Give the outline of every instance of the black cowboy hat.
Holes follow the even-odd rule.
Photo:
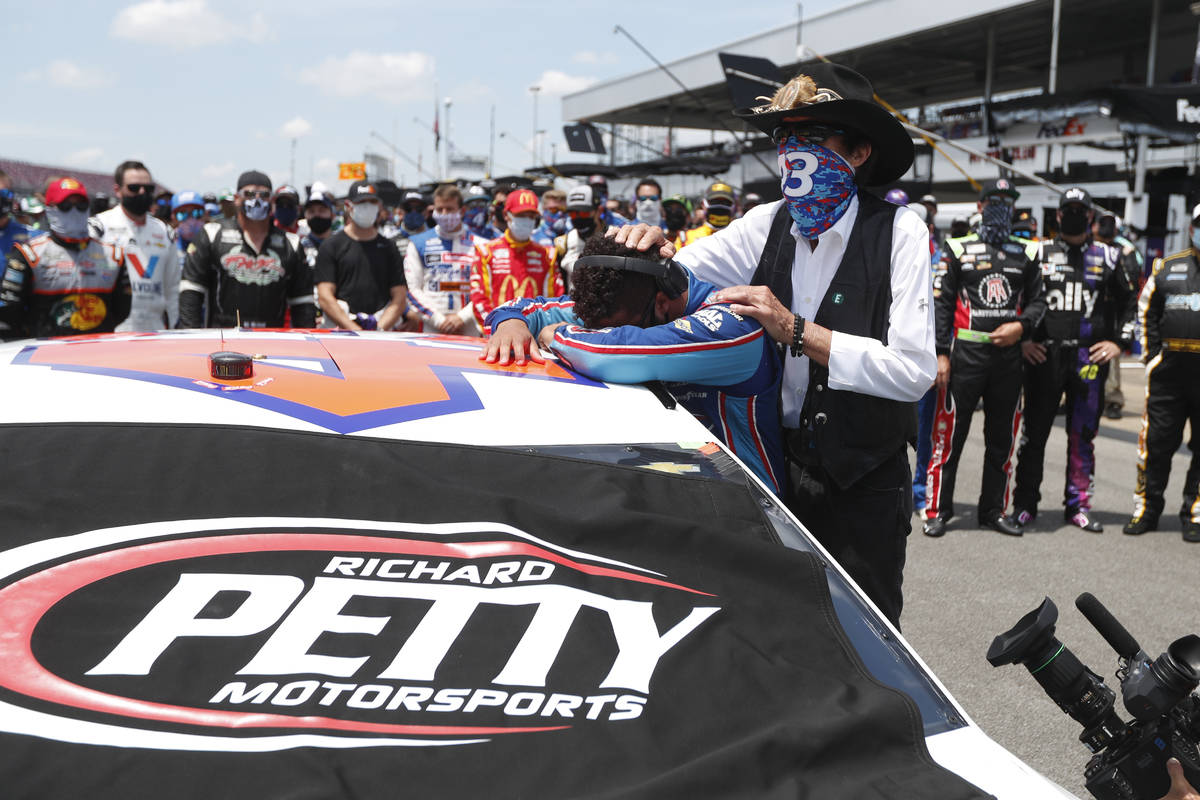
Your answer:
[[[873,157],[865,166],[870,171],[859,181],[866,185],[880,185],[892,182],[903,176],[911,166],[914,158],[914,149],[910,135],[893,115],[875,102],[873,87],[866,78],[848,67],[827,62],[815,62],[800,66],[797,73],[810,77],[816,87],[816,93],[806,102],[797,102],[792,107],[780,108],[769,103],[759,106],[737,109],[733,113],[773,138],[792,123],[802,121],[819,122],[852,129],[867,137],[872,143]]]

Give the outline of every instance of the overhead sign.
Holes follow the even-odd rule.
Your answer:
[[[348,162],[339,164],[339,180],[366,180],[366,162]]]
[[[600,131],[593,125],[586,123],[563,126],[563,130],[569,151],[604,155],[606,151]]]
[[[1019,123],[1011,125],[1000,134],[1000,144],[1005,147],[1059,143],[1096,142],[1122,138],[1118,120],[1098,115],[1078,115],[1046,122]]]

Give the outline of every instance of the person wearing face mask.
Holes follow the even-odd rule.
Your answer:
[[[635,188],[635,222],[651,225],[657,225],[666,229],[663,210],[662,198],[663,194],[660,184],[652,178],[643,178]]]
[[[410,315],[419,320],[425,331],[456,335],[479,336],[479,331],[470,300],[470,278],[472,257],[477,239],[463,223],[462,192],[454,184],[443,184],[436,189],[433,196],[433,214],[435,228],[410,239],[404,263],[411,301]]]
[[[299,194],[295,188],[284,184],[274,191],[272,198],[272,216],[275,227],[292,234],[298,234],[300,217]]]
[[[733,188],[724,183],[716,182],[708,188],[703,203],[705,219],[704,223],[683,233],[679,246],[686,247],[727,227],[734,218],[735,201]]]
[[[1190,422],[1191,435],[1187,445],[1192,454],[1183,485],[1183,503],[1179,510],[1184,541],[1200,543],[1200,368],[1200,204],[1192,208],[1188,249],[1156,260],[1138,299],[1138,317],[1146,376],[1146,401],[1138,447],[1137,479],[1134,497],[1134,512],[1122,531],[1133,536],[1156,530],[1165,505],[1164,494],[1168,484],[1173,455],[1181,443],[1185,422]]]
[[[344,229],[330,236],[321,246],[318,252],[314,277],[318,294],[318,301],[327,325],[347,330],[391,330],[400,323],[407,304],[407,286],[402,255],[393,243],[378,232],[377,224],[382,206],[376,186],[366,181],[356,181],[349,189],[345,204],[347,223]]]
[[[555,189],[551,189],[544,192],[541,197],[541,210],[542,220],[532,237],[537,242],[549,247],[557,236],[564,234],[569,231],[571,223],[565,210],[567,197],[565,192]]]
[[[574,188],[567,194],[566,209],[571,221],[572,229],[554,239],[556,262],[560,267],[565,287],[570,288],[570,280],[574,264],[585,246],[585,242],[599,231],[601,235],[607,227],[601,220],[600,202],[590,186],[582,185]]]
[[[912,511],[911,475],[906,449],[916,433],[916,402],[931,385],[936,373],[927,226],[911,210],[890,204],[857,187],[893,183],[907,172],[913,161],[912,139],[898,121],[874,101],[869,80],[837,63],[812,63],[762,105],[733,112],[776,141],[783,201],[761,204],[741,218],[681,249],[675,259],[700,278],[722,288],[710,299],[731,303],[732,312],[757,318],[775,341],[786,344],[781,406],[788,465],[784,494],[787,505],[896,625],[902,609],[902,573]],[[674,252],[660,228],[639,225],[617,230],[616,238],[641,250],[657,247],[664,257]],[[732,191],[722,195],[732,213]]]
[[[172,196],[172,214],[175,225],[175,243],[181,265],[186,259],[186,252],[188,247],[205,224],[209,220],[201,194],[191,191],[184,191]]]
[[[1030,524],[1037,516],[1046,443],[1061,400],[1066,396],[1067,468],[1064,490],[1064,520],[1085,531],[1101,533],[1101,523],[1090,514],[1095,461],[1093,440],[1099,424],[1106,373],[1119,362],[1114,361],[1133,338],[1136,306],[1135,287],[1129,279],[1117,248],[1091,238],[1092,200],[1086,191],[1077,187],[1068,189],[1060,198],[1057,238],[1040,243],[1039,259],[1045,291],[1047,311],[1029,339],[1021,344],[1024,358],[1024,420],[1015,481],[1013,519],[1022,526]]]
[[[938,402],[935,414],[933,455],[928,472],[925,535],[942,536],[953,513],[953,498],[957,469],[977,403],[983,398],[985,455],[978,512],[980,525],[1014,537],[1023,534],[1023,526],[1006,514],[1009,484],[1021,414],[1022,341],[1038,326],[1046,309],[1037,245],[1011,235],[1012,210],[1019,193],[1006,178],[984,184],[979,203],[981,218],[979,233],[947,241],[943,249],[941,290],[935,300],[938,362]]]
[[[1143,280],[1144,258],[1141,253],[1131,241],[1119,234],[1120,221],[1113,213],[1105,212],[1096,217],[1092,227],[1092,235],[1096,241],[1117,247],[1121,253],[1122,263],[1131,284],[1139,289]],[[1121,387],[1121,369],[1118,361],[1108,372],[1108,376],[1105,386],[1104,408],[1103,415],[1109,419],[1121,419],[1124,402],[1124,397]]]
[[[182,261],[178,248],[172,241],[173,233],[166,223],[151,213],[155,207],[155,184],[148,169],[140,161],[125,161],[114,170],[114,195],[120,204],[92,218],[92,235],[106,244],[121,248],[125,253],[133,299],[130,315],[117,327],[117,331],[150,331],[173,328],[177,324]]]
[[[674,242],[677,248],[682,246],[682,236],[688,226],[692,207],[690,201],[683,194],[676,194],[663,199],[664,226],[668,240]]]
[[[15,213],[18,207],[11,180],[5,171],[0,170],[0,253],[6,254],[16,243],[28,241],[32,231],[15,218]]]
[[[251,169],[238,178],[234,218],[205,224],[189,246],[180,291],[179,327],[283,327],[289,311],[292,327],[311,328],[315,323],[312,273],[306,267],[298,236],[274,227],[271,220],[271,181],[265,174]]]
[[[538,195],[528,189],[516,189],[507,195],[505,202],[507,229],[503,236],[493,241],[478,243],[474,246],[470,280],[472,305],[479,330],[485,336],[491,332],[485,326],[486,317],[493,309],[512,300],[542,295],[559,297],[563,292],[561,273],[556,267],[554,251],[532,240],[532,235],[540,220]]]
[[[484,189],[477,185],[473,185],[468,190],[464,198],[464,223],[471,234],[480,240],[492,240],[502,235],[501,231],[495,228],[490,221],[491,214],[490,197]]]
[[[89,233],[89,198],[83,185],[71,177],[55,179],[44,192],[49,232],[14,244],[5,257],[4,279],[0,287],[0,339],[8,340],[29,337],[53,337],[110,332],[130,313],[131,292],[124,251],[116,245],[102,243]]]
[[[322,183],[313,183],[304,208],[304,227],[306,231],[300,239],[307,263],[311,270],[315,268],[317,253],[321,245],[333,232],[334,210],[334,200]]]
[[[618,212],[615,208],[617,201],[611,198],[606,177],[597,173],[588,177],[588,184],[599,201],[602,212],[602,221],[607,227],[630,225],[629,219]]]
[[[426,214],[428,206],[424,198],[419,192],[410,191],[405,194],[400,207],[402,214],[398,231],[391,238],[403,260],[411,237],[427,231]]]

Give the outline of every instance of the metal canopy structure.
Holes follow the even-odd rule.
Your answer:
[[[896,108],[911,109],[1022,90],[1055,88],[1059,92],[1111,85],[1145,83],[1154,0],[1061,0],[1057,48],[1053,34],[1054,0],[1027,2],[975,0],[949,5],[913,0],[860,0],[797,24],[792,22],[758,35],[696,54],[666,65],[693,91],[694,100],[655,67],[563,97],[563,119],[604,123],[709,129],[720,128],[715,115],[728,119],[730,103],[717,55],[720,51],[765,57],[780,65],[785,75],[795,74],[799,44],[859,71],[870,79],[879,95]],[[1188,79],[1198,30],[1187,0],[1160,0],[1156,42],[1156,83]]]

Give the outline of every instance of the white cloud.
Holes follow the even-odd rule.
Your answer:
[[[214,164],[203,167],[200,172],[202,177],[207,178],[220,178],[232,174],[234,168],[234,164],[231,160],[220,164]]]
[[[88,147],[69,154],[64,158],[64,163],[71,166],[81,167],[93,165],[101,161],[104,155],[103,149],[99,147]]]
[[[617,54],[607,51],[598,53],[594,51],[586,50],[575,52],[570,60],[574,63],[583,64],[616,64],[618,60]]]
[[[44,70],[36,69],[23,73],[19,78],[25,82],[45,82],[57,88],[76,89],[89,89],[103,87],[112,83],[112,76],[104,70],[93,67],[84,67],[67,60],[56,60],[49,63]]]
[[[313,125],[300,116],[296,117],[284,123],[280,129],[280,135],[285,138],[293,139],[302,137],[312,131]]]
[[[235,22],[207,7],[207,0],[148,0],[122,9],[113,20],[109,30],[112,36],[139,42],[167,47],[199,47],[237,40],[260,42],[270,38],[270,29],[263,14],[259,11]]]
[[[539,85],[544,96],[568,94],[582,90],[595,83],[596,79],[592,77],[572,76],[558,70],[545,70],[534,85]]]
[[[344,57],[328,57],[318,65],[300,70],[299,80],[335,95],[350,97],[369,95],[388,101],[398,102],[430,96],[434,61],[430,55],[420,52],[394,53],[374,53],[354,51]]]

